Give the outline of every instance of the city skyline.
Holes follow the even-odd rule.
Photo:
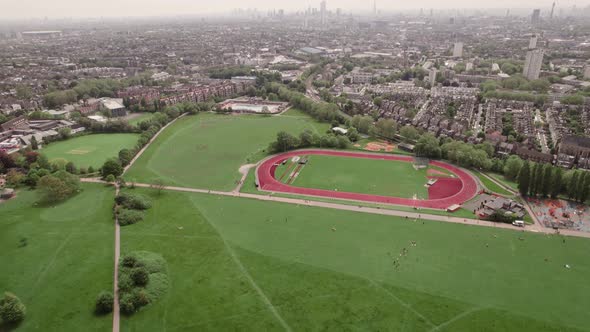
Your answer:
[[[309,7],[320,8],[320,1],[310,0],[295,2],[281,2],[266,0],[251,0],[247,1],[227,0],[221,0],[214,3],[197,2],[186,0],[154,1],[148,4],[138,0],[109,0],[93,3],[86,3],[70,0],[57,0],[50,3],[37,0],[25,0],[4,5],[0,17],[7,19],[23,19],[37,17],[61,18],[66,17],[113,17],[170,16],[189,16],[210,15],[227,13],[237,8],[248,9],[257,9],[262,12],[275,9],[276,10],[282,9],[290,12],[301,11]],[[361,2],[350,0],[332,0],[327,2],[327,7],[330,12],[338,8],[347,11],[360,11],[372,14],[376,6],[377,12],[384,12],[429,9],[479,9],[482,4],[464,0],[453,0],[442,3],[432,0],[420,0],[409,3],[393,3],[384,1],[370,2]],[[536,8],[549,9],[553,1],[540,2],[531,0],[520,1],[516,6],[513,1],[499,0],[485,5],[490,9],[497,9],[501,8],[520,9]],[[565,0],[557,4],[558,8],[586,7],[590,5],[589,1]],[[549,14],[542,11],[542,15]]]

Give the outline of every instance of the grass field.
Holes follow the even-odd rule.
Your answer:
[[[494,173],[488,172],[490,173],[485,173],[489,176],[495,179],[501,183],[515,191],[518,191],[518,184],[505,178],[504,176],[500,174]]]
[[[78,167],[90,167],[97,168],[102,166],[105,161],[109,158],[117,156],[119,151],[124,148],[132,148],[137,144],[138,135],[134,134],[93,134],[72,138],[64,141],[54,142],[43,148],[40,152],[46,155],[51,160],[61,158],[74,163]]]
[[[485,187],[490,191],[498,194],[501,195],[509,197],[509,196],[513,196],[513,194],[497,184],[479,172],[473,172],[478,178]]]
[[[240,165],[256,162],[267,154],[264,151],[279,131],[287,131],[297,135],[307,128],[318,132],[328,130],[328,124],[320,124],[308,117],[296,117],[274,116],[268,117],[248,115],[234,116],[226,116],[206,113],[182,118],[165,130],[137,161],[126,175],[126,179],[133,179],[139,182],[149,182],[159,178],[170,184],[183,186],[223,190],[232,190],[241,176],[238,171]]]
[[[93,315],[95,297],[102,290],[112,290],[113,234],[112,208],[114,189],[97,185],[82,185],[83,192],[64,203],[53,207],[38,207],[33,204],[37,199],[35,191],[19,191],[17,198],[0,204],[0,292],[10,291],[19,296],[27,308],[27,316],[17,330],[28,331],[108,331],[112,322],[112,316],[97,317]],[[20,246],[22,238],[26,238],[27,246]],[[0,326],[0,332],[5,330]]]
[[[361,158],[346,158],[333,156],[315,155],[308,158],[309,162],[304,166],[292,185],[301,187],[380,195],[407,198],[411,198],[415,195],[425,200],[428,196],[428,189],[424,186],[427,182],[426,170],[415,170],[410,162],[390,161]]]
[[[128,119],[128,123],[132,125],[136,125],[141,122],[151,119],[153,117],[153,113],[142,113],[138,116],[135,116],[129,120]]]
[[[434,222],[414,222],[395,217],[371,215],[236,198],[169,192],[157,198],[151,190],[141,190],[154,198],[154,205],[143,222],[122,229],[122,251],[147,250],[161,254],[167,261],[171,283],[168,295],[122,322],[122,330],[162,331],[167,330],[254,330],[281,331],[286,326],[295,331],[315,330],[448,331],[582,331],[589,326],[590,285],[587,280],[590,264],[587,258],[590,240],[543,235],[498,229]]]

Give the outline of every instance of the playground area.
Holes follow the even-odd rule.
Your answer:
[[[575,202],[558,199],[541,199],[529,198],[528,202],[536,216],[545,227],[557,229],[566,229],[590,232],[590,209],[588,206]]]
[[[431,161],[424,167],[416,167],[413,157],[408,156],[323,150],[304,150],[288,152],[268,158],[258,167],[256,175],[258,188],[263,191],[306,195],[311,196],[381,203],[438,209],[446,209],[454,205],[459,205],[477,195],[478,186],[473,177],[465,171],[443,162]]]
[[[369,142],[365,145],[359,144],[355,144],[355,147],[360,148],[367,151],[376,152],[393,152],[397,146],[389,142],[380,140],[380,141]]]

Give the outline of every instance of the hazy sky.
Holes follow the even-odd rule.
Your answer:
[[[283,9],[290,11],[311,7],[319,7],[320,0],[188,0],[0,0],[0,18],[11,18],[15,19],[46,16],[51,18],[70,17],[77,17],[152,16],[193,15],[222,12],[236,8]],[[467,0],[377,0],[378,9],[387,10],[422,8],[477,8],[483,6],[487,8],[517,8],[550,7],[553,0],[497,0],[491,1]],[[344,10],[371,10],[374,0],[327,0],[328,9],[342,8]],[[557,0],[558,7],[570,7],[575,4],[579,6],[588,6],[590,0]]]

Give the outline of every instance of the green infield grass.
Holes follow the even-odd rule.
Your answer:
[[[108,158],[117,157],[120,150],[124,148],[134,148],[138,139],[138,135],[134,134],[93,134],[72,138],[64,141],[54,142],[41,149],[40,152],[46,155],[49,160],[62,159],[73,162],[78,167],[85,167],[87,168],[91,166],[95,169],[101,167]]]
[[[122,252],[145,250],[161,254],[167,261],[170,280],[169,292],[159,301],[122,320],[122,330],[162,331],[167,330],[208,330],[305,331],[328,330],[439,331],[584,331],[590,324],[587,308],[590,304],[590,286],[587,281],[590,265],[587,254],[590,249],[590,241],[586,239],[527,233],[517,231],[365,214],[239,198],[172,192],[157,193],[148,189],[134,189],[152,196],[154,207],[148,211],[145,221],[122,229]]]
[[[112,324],[112,315],[94,316],[94,302],[99,292],[103,290],[112,291],[114,244],[114,229],[112,211],[114,190],[100,185],[82,185],[82,192],[63,203],[53,206],[39,207],[35,203],[38,198],[34,191],[19,190],[16,198],[0,204],[0,292],[9,291],[15,293],[26,306],[26,317],[16,330],[23,331],[108,331]],[[0,324],[0,331],[9,331],[12,329]]]
[[[425,200],[428,196],[428,190],[425,186],[428,180],[425,169],[419,170],[414,169],[412,163],[400,161],[381,160],[361,158],[352,158],[335,156],[313,155],[308,158],[308,163],[301,168],[298,176],[290,184],[299,187],[370,194],[407,198],[411,198],[415,195]]]
[[[278,132],[285,131],[297,135],[307,128],[319,133],[328,129],[329,124],[321,124],[308,117],[263,116],[249,115],[219,115],[207,113],[181,118],[162,133],[129,170],[125,179],[140,182],[151,182],[155,179],[162,179],[166,184],[207,189],[230,190],[234,188],[241,175],[238,171],[241,165],[255,162],[267,155],[266,150],[270,142],[274,140]]]

